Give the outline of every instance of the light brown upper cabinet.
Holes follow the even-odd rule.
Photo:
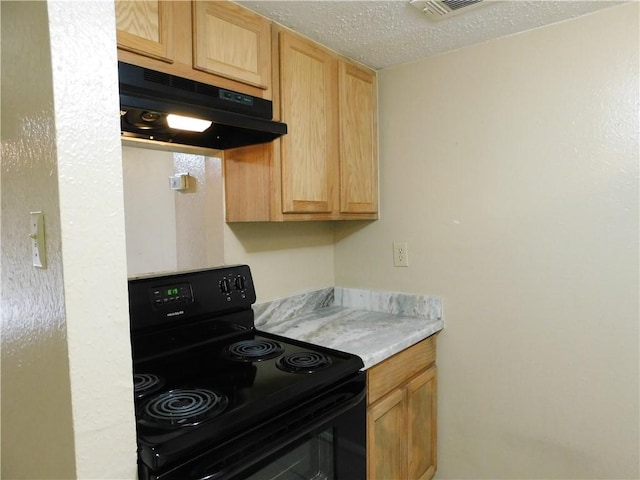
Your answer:
[[[263,17],[233,2],[221,0],[211,1],[160,1],[116,0],[116,17],[119,60],[143,67],[267,99],[272,98],[271,79],[271,23]]]
[[[340,213],[364,213],[375,214],[378,210],[377,128],[377,99],[376,76],[373,72],[342,60],[339,70],[340,168]]]
[[[323,213],[330,214],[336,209],[338,189],[339,145],[337,90],[337,59],[326,50],[307,40],[281,31],[280,36],[280,94],[281,118],[288,126],[288,134],[282,138],[282,213]]]
[[[166,1],[126,1],[116,0],[115,4],[118,47],[139,54],[167,62],[173,62],[173,23],[172,2]]]
[[[216,1],[194,1],[193,6],[193,22],[194,68],[226,77],[265,89],[270,85],[271,64],[270,35],[270,24],[267,19],[259,16],[244,8],[232,3]]]
[[[228,222],[258,221],[287,221],[377,219],[378,204],[377,133],[377,96],[376,73],[343,57],[308,39],[274,24],[272,31],[274,106],[275,116],[288,125],[288,134],[268,146],[257,146],[225,151],[226,218]]]

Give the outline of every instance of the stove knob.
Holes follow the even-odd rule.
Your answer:
[[[237,290],[244,290],[246,287],[246,281],[245,277],[241,276],[237,276],[239,277],[236,277],[234,283]]]
[[[230,288],[231,288],[229,280],[225,278],[226,279],[222,279],[220,283],[220,288],[221,292],[227,294],[230,292]]]

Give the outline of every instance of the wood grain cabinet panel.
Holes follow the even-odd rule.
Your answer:
[[[331,213],[334,208],[334,192],[338,154],[337,146],[336,99],[335,85],[337,72],[337,60],[325,50],[302,38],[283,32],[280,36],[280,86],[281,118],[288,126],[288,134],[282,138],[282,213]]]
[[[234,3],[217,1],[193,1],[193,30],[194,68],[226,77],[264,89],[269,88],[271,81],[270,21]]]
[[[118,59],[127,63],[267,99],[272,99],[271,76],[271,42],[270,37],[271,23],[263,17],[233,2],[224,0],[210,1],[165,1],[115,0],[118,43]]]
[[[434,365],[410,381],[407,386],[408,436],[408,479],[427,480],[434,476],[436,468],[436,442],[437,420],[436,414],[437,372],[437,367]]]
[[[345,213],[376,213],[378,209],[377,128],[377,90],[375,73],[346,62],[341,62],[339,72],[339,100],[340,136],[340,212]]]
[[[227,189],[241,183],[261,185],[269,181],[271,194],[264,198],[247,192],[242,196],[227,194],[226,201],[227,222],[275,221],[375,220],[378,214],[377,123],[377,94],[376,73],[308,39],[280,26],[274,25],[272,31],[274,116],[288,125],[288,133],[271,144],[271,157],[260,165],[270,164],[270,175],[266,176],[263,168],[252,171],[242,167],[241,162],[254,159],[260,147],[251,146],[242,151],[225,151],[225,180]]]
[[[115,4],[118,47],[122,49],[167,62],[173,62],[173,45],[172,38],[173,28],[172,1],[160,1],[116,0]]]
[[[402,434],[407,429],[407,399],[406,392],[402,390],[396,390],[368,409],[367,416],[367,440],[368,450],[367,459],[369,472],[375,472],[374,476],[369,476],[378,480],[391,479],[407,479],[407,436]]]
[[[430,480],[436,472],[437,390],[437,369],[435,363],[435,336],[431,336],[370,369],[367,374],[368,390],[367,431],[367,475],[369,480],[388,480],[392,479],[415,480]]]

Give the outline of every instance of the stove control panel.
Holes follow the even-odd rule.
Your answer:
[[[256,300],[255,290],[250,270],[247,265],[235,265],[185,272],[129,279],[129,305],[132,330],[137,330],[163,324],[178,322],[188,322],[204,318],[213,318],[235,312],[246,311],[252,313],[251,306]]]

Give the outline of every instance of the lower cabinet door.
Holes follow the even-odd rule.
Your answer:
[[[435,365],[415,377],[408,383],[407,390],[408,434],[408,480],[427,480],[432,478],[436,469],[436,443],[437,373]]]
[[[429,480],[434,476],[436,469],[436,458],[437,369],[434,365],[418,374],[368,407],[367,418],[367,452],[368,480]]]
[[[405,389],[400,389],[392,392],[369,407],[367,415],[368,471],[368,480],[376,480],[407,479],[407,438],[406,434],[407,428],[407,401]]]

